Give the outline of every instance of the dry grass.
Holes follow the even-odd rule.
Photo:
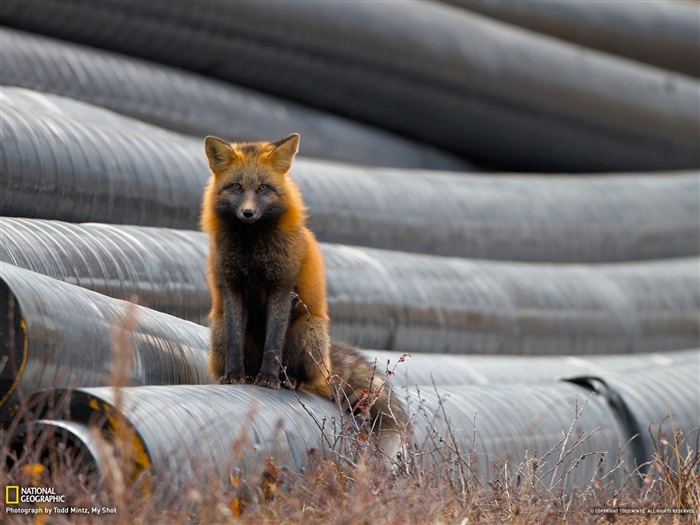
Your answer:
[[[117,515],[61,515],[28,517],[6,516],[9,523],[181,523],[204,524],[227,523],[317,523],[321,524],[398,523],[624,523],[692,523],[698,515],[658,514],[599,514],[593,510],[607,508],[643,510],[685,508],[698,509],[698,453],[676,441],[660,443],[659,456],[641,488],[631,482],[619,490],[592,488],[573,495],[556,497],[533,483],[535,476],[519,476],[483,485],[466,477],[467,484],[453,483],[459,461],[452,451],[443,450],[445,461],[437,464],[424,463],[415,475],[394,477],[377,467],[380,463],[365,455],[352,470],[340,469],[334,461],[319,461],[304,473],[291,472],[269,460],[258,476],[248,479],[210,480],[206,483],[192,484],[176,498],[158,496],[167,480],[152,480],[152,491],[135,490],[129,482],[132,467],[122,454],[126,443],[103,443],[109,458],[104,468],[105,480],[100,484],[92,476],[83,474],[65,443],[46,444],[49,436],[29,433],[23,451],[12,451],[3,445],[3,467],[0,473],[0,484],[58,487],[73,507],[117,507]],[[413,451],[418,462],[425,458],[425,451]],[[522,472],[534,472],[531,463],[520,466]],[[36,451],[48,449],[51,453],[40,458]]]
[[[94,432],[104,461],[101,480],[88,467],[92,464],[76,457],[70,443],[29,426],[21,448],[12,445],[6,430],[2,435],[0,485],[57,487],[72,507],[107,507],[119,509],[115,515],[44,515],[30,516],[4,515],[8,523],[149,524],[297,523],[322,524],[523,523],[697,523],[700,500],[700,486],[697,432],[693,442],[679,435],[655,435],[656,453],[648,473],[640,478],[633,474],[621,488],[605,483],[605,472],[589,486],[574,492],[553,491],[542,484],[537,460],[531,459],[490,481],[480,480],[471,470],[473,456],[460,450],[450,436],[432,435],[422,444],[408,443],[408,473],[392,476],[366,443],[349,436],[340,447],[337,461],[310,458],[311,467],[304,472],[293,472],[269,458],[259,473],[244,479],[232,472],[227,480],[202,476],[174,496],[168,479],[150,479],[148,473],[136,475],[133,462],[132,436],[120,432],[109,441]],[[695,514],[651,513],[656,509],[695,509]],[[230,454],[240,454],[249,443],[233,441]],[[618,514],[602,513],[594,509],[617,509]],[[551,453],[556,458],[561,451],[555,449]],[[620,509],[632,509],[627,515]]]

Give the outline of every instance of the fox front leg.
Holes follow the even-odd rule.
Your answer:
[[[247,318],[243,302],[243,296],[227,291],[223,295],[224,301],[224,312],[226,343],[225,368],[224,374],[220,379],[220,384],[242,384],[246,383],[246,378],[244,366],[244,352],[245,330]]]
[[[257,385],[275,389],[280,389],[280,368],[283,361],[283,350],[288,329],[292,297],[290,291],[282,289],[277,289],[270,293],[267,306],[267,320],[263,359],[259,373],[253,382]]]

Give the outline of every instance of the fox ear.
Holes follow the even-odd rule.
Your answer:
[[[212,172],[217,173],[229,166],[232,161],[236,158],[236,154],[230,144],[223,140],[213,136],[207,136],[205,140],[205,150]]]
[[[298,150],[300,135],[295,133],[290,135],[269,144],[274,148],[270,153],[268,157],[274,169],[280,172],[285,173],[289,170],[293,159]]]

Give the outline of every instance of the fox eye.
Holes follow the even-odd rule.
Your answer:
[[[263,192],[267,191],[269,188],[270,187],[266,184],[260,184],[258,188],[258,192],[262,193]]]
[[[240,192],[242,189],[242,187],[240,183],[233,183],[228,185],[224,188],[227,190],[232,190],[235,192]]]

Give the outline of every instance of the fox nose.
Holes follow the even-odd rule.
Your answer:
[[[248,219],[253,217],[254,213],[253,209],[247,208],[242,211],[242,215],[246,218]]]

